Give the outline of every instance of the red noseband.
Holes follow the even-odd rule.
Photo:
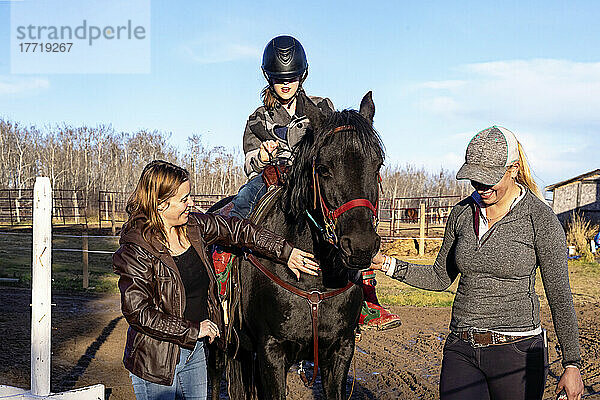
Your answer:
[[[377,221],[377,206],[372,204],[368,199],[354,199],[347,202],[334,210],[329,210],[325,202],[321,193],[318,174],[317,174],[315,166],[315,159],[313,159],[313,175],[314,209],[317,209],[317,203],[320,203],[321,209],[323,214],[325,225],[325,232],[326,238],[331,244],[336,245],[338,241],[335,232],[335,227],[337,219],[344,213],[355,207],[365,207],[370,209],[373,213],[375,225]],[[332,133],[343,131],[355,131],[356,127],[349,125],[345,125],[335,128]],[[381,185],[381,178],[379,175],[379,182]]]

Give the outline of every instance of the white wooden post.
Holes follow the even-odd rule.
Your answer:
[[[89,251],[87,228],[83,235],[82,240],[82,250],[83,272],[83,288],[86,289],[89,287],[89,256],[88,249]]]
[[[425,204],[423,201],[420,205],[419,218],[420,222],[419,237],[419,256],[423,256],[424,254],[425,242]]]
[[[51,228],[52,194],[49,177],[37,177],[34,187],[33,234],[32,307],[31,334],[31,394],[39,396],[47,396],[50,392],[50,357],[51,345],[50,341],[51,325]]]
[[[33,214],[33,246],[32,279],[32,308],[31,331],[31,391],[10,386],[0,385],[0,399],[25,400],[59,399],[64,400],[104,400],[105,386],[100,384],[61,393],[50,393],[51,341],[51,234],[52,208],[52,192],[49,177],[37,177],[34,187]],[[2,340],[10,340],[9,337]]]
[[[19,223],[21,222],[20,213],[20,201],[19,203],[20,195],[20,190],[19,193],[19,197],[15,199],[15,203],[16,215],[17,223]]]

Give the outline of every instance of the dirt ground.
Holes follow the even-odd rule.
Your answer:
[[[106,385],[107,400],[134,399],[128,375],[121,363],[127,325],[120,313],[118,295],[54,294],[52,322],[52,391],[56,392],[99,383]],[[401,316],[404,324],[399,328],[386,332],[365,331],[356,351],[355,358],[356,365],[354,389],[352,399],[436,399],[442,348],[450,315],[450,308],[394,307],[393,311]],[[0,384],[28,388],[30,371],[30,290],[0,286]],[[578,301],[576,306],[581,330],[581,342],[585,363],[583,371],[587,399],[600,399],[600,304],[593,301]],[[548,379],[545,399],[554,399],[553,391],[562,367],[558,361],[556,337],[552,329],[547,305],[543,304],[543,325],[549,329],[551,373]],[[304,388],[295,372],[291,371],[288,376],[289,399],[320,399],[319,387],[311,390]],[[347,383],[349,391],[353,380],[352,369]]]

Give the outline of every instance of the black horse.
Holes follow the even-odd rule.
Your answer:
[[[362,100],[359,112],[348,109],[325,116],[307,97],[305,111],[312,125],[295,149],[295,160],[281,194],[261,222],[262,226],[287,238],[291,243],[316,255],[322,272],[318,277],[303,274],[299,282],[285,266],[260,258],[260,263],[284,281],[304,291],[330,292],[348,285],[349,276],[360,276],[359,270],[368,268],[380,245],[380,237],[376,234],[375,217],[379,185],[379,170],[383,163],[384,153],[380,139],[373,127],[374,106],[370,91]],[[313,327],[311,321],[311,308],[305,299],[285,289],[271,280],[262,272],[244,260],[240,272],[241,336],[250,342],[250,349],[239,349],[236,360],[228,359],[229,396],[233,399],[286,399],[286,374],[292,365],[301,360],[313,360]],[[345,400],[346,382],[354,351],[355,333],[361,308],[362,292],[358,286],[352,284],[349,289],[320,303],[318,314],[318,358],[324,395],[329,399]],[[326,218],[327,210],[343,212],[335,218]],[[337,209],[348,202],[347,211]]]

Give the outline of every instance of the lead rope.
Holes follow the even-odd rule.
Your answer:
[[[353,356],[353,378],[351,390],[349,397],[348,395],[348,400],[350,400],[352,396],[355,385],[356,377],[356,358],[357,357]]]

